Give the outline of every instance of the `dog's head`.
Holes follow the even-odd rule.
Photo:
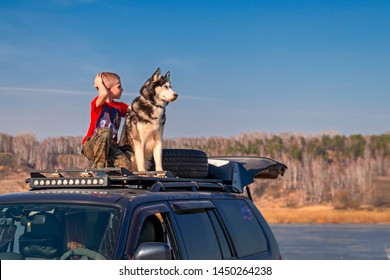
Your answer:
[[[160,101],[167,102],[172,102],[177,99],[178,95],[172,88],[170,80],[170,74],[169,70],[163,77],[161,74],[159,67],[155,72],[146,82],[141,90],[141,95],[143,95],[146,99],[151,100],[156,102]]]

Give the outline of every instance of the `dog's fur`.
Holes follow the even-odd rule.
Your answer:
[[[164,127],[166,119],[165,108],[169,103],[175,100],[179,96],[176,92],[172,90],[170,79],[170,72],[167,72],[165,76],[161,75],[159,67],[154,74],[144,84],[140,91],[140,96],[134,99],[131,105],[131,109],[126,116],[124,125],[119,144],[122,149],[129,151],[132,165],[132,171],[147,171],[146,163],[153,155],[156,171],[163,171],[162,164],[162,140]]]

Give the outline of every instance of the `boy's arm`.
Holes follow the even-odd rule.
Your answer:
[[[109,97],[110,94],[107,88],[104,83],[103,78],[101,73],[99,73],[95,78],[95,86],[98,90],[98,97],[96,101],[96,107],[102,106],[106,101]]]

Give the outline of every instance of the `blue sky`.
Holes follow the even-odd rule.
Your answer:
[[[98,72],[111,71],[121,75],[124,92],[121,101],[131,103],[148,77],[160,66],[164,73],[169,70],[174,89],[181,95],[176,101],[168,106],[165,138],[188,137],[232,136],[249,132],[293,132],[313,134],[332,130],[344,134],[376,134],[390,132],[390,1],[329,0],[229,1],[191,0],[174,1],[42,0],[5,0],[0,3],[0,119],[0,132],[14,135],[30,131],[40,139],[53,136],[83,136],[88,128],[90,102],[96,94],[92,81]]]

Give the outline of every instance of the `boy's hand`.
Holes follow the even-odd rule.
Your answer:
[[[102,73],[100,73],[95,77],[94,84],[95,88],[97,88],[98,92],[98,98],[96,101],[96,107],[98,107],[102,105],[106,102],[106,100],[111,98],[111,95],[110,91],[106,86],[103,80],[103,76]]]
[[[107,89],[104,83],[102,73],[100,73],[96,75],[94,82],[94,87],[98,89],[103,87]]]

